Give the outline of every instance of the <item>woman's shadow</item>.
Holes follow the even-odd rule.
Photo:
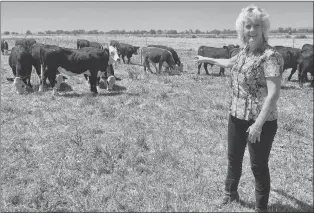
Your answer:
[[[268,208],[268,212],[313,212],[313,204],[312,206],[297,199],[286,193],[282,190],[273,189],[275,190],[272,190],[280,195],[285,197],[294,203],[298,205],[298,207],[294,207],[289,205],[276,202],[277,203],[271,204]],[[240,200],[240,204],[248,208],[254,209],[255,207],[255,203],[243,201],[244,200]]]

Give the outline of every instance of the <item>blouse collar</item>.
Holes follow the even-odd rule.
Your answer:
[[[263,45],[261,45],[253,52],[256,53],[260,53],[260,54],[264,52],[268,45],[269,44],[265,41],[261,44]],[[244,47],[245,53],[248,54],[249,48],[249,44],[247,43]]]

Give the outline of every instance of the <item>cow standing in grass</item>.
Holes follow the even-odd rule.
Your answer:
[[[179,57],[176,51],[172,48],[167,46],[161,45],[148,45],[148,47],[155,47],[163,49],[165,49],[171,52],[174,60],[177,65],[180,66],[181,64],[180,58]]]
[[[198,50],[198,55],[206,57],[221,59],[226,59],[230,58],[230,52],[235,48],[239,48],[239,46],[231,45],[227,45],[229,46],[223,46],[223,48],[219,48],[206,46],[200,46]],[[204,63],[204,68],[207,75],[209,75],[208,68],[207,70],[207,65],[210,64],[212,68],[213,64],[208,63]],[[219,75],[224,75],[225,68],[221,67],[220,66],[220,70]],[[200,74],[200,69],[203,63],[199,63],[198,68],[198,74]]]
[[[1,51],[4,56],[4,52],[6,52],[7,54],[8,49],[8,45],[7,41],[6,41],[2,39],[1,40]]]
[[[119,55],[118,57],[118,52],[116,48],[110,45],[108,48],[105,48],[106,52],[107,50],[110,57],[111,60],[109,60],[108,66],[106,70],[105,75],[102,77],[106,80],[109,78],[107,77],[114,76],[115,78],[117,80],[121,80],[120,78],[116,77],[115,77],[114,72],[113,64],[120,60]],[[88,75],[84,74],[85,79],[88,80]],[[98,78],[97,83],[98,84],[100,80],[100,78]],[[80,50],[83,50],[83,52],[85,48],[84,48]]]
[[[303,45],[300,57],[299,56],[298,62],[299,66],[298,67],[298,73],[299,71],[298,78],[300,87],[303,87],[303,82],[304,84],[305,79],[307,79],[307,74],[308,72],[311,73],[312,79],[311,85],[313,86],[314,82],[313,75],[314,77],[313,62],[313,57],[314,59],[313,50],[313,45],[305,44],[307,45]]]
[[[275,49],[283,56],[284,60],[284,70],[291,68],[293,68],[292,69],[288,78],[288,81],[290,81],[292,77],[292,75],[296,72],[298,64],[299,59],[301,56],[301,49],[297,48],[288,47],[284,46],[274,46],[274,50]]]
[[[97,94],[98,93],[96,85],[97,77],[101,77],[105,72],[108,65],[110,59],[109,52],[107,49],[102,50],[94,48],[84,48],[84,50],[79,50],[67,48],[58,47],[50,46],[40,46],[40,64],[41,70],[40,91],[42,91],[45,80],[47,77],[56,75],[56,83],[53,90],[54,94],[58,94],[57,89],[59,89],[61,83],[63,79],[63,75],[69,76],[73,76],[83,74],[89,75],[90,89],[93,94]],[[21,84],[16,87],[18,88],[22,94],[23,90],[20,86],[23,86],[23,82],[18,82]],[[114,82],[114,77],[109,75],[108,81],[110,83]],[[112,89],[112,85],[108,85],[108,90]],[[57,75],[57,69],[61,74]],[[32,62],[32,55],[29,60]]]
[[[119,43],[119,47],[118,50],[119,58],[120,56],[125,64],[125,60],[124,57],[126,56],[128,60],[127,62],[128,64],[130,63],[130,59],[134,53],[134,55],[137,55],[138,54],[139,46],[135,46],[123,43]]]
[[[14,85],[18,94],[25,94],[27,87],[31,87],[30,80],[32,69],[32,57],[28,50],[23,46],[21,45],[17,45],[12,48],[9,58],[9,66],[11,67],[14,77]]]
[[[90,41],[89,41],[85,39],[77,39],[77,49],[80,49],[85,47],[89,47],[90,45]]]
[[[161,71],[162,66],[169,66],[171,70],[176,68],[176,65],[172,55],[170,51],[163,49],[155,47],[143,47],[141,51],[143,52],[141,54],[144,60],[144,64],[143,62],[144,68],[145,73],[146,71],[146,66],[150,72],[153,73],[151,69],[150,68],[150,63],[152,63],[156,70],[156,73],[160,73]],[[159,67],[157,70],[156,63],[159,63]]]

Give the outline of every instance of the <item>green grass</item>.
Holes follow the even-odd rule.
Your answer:
[[[173,46],[178,52],[184,64],[184,72],[180,75],[156,75],[144,72],[142,67],[134,65],[116,64],[115,74],[123,81],[117,81],[112,93],[99,88],[99,95],[95,97],[90,95],[89,87],[83,77],[75,77],[67,80],[59,96],[53,96],[51,90],[40,93],[36,92],[24,95],[16,95],[11,83],[5,79],[12,76],[8,63],[8,56],[1,56],[1,143],[2,147],[1,184],[2,195],[1,210],[13,212],[60,211],[108,212],[117,211],[153,211],[244,212],[252,212],[254,207],[254,179],[250,167],[248,151],[245,152],[242,175],[239,188],[242,204],[232,204],[220,208],[219,203],[222,197],[227,166],[227,124],[229,100],[229,69],[225,70],[227,77],[207,76],[202,68],[201,75],[197,75],[197,66],[191,61],[196,52],[197,46],[185,49],[180,49],[184,43],[186,47],[192,46],[179,39]],[[270,156],[271,188],[269,205],[271,212],[313,212],[313,89],[306,84],[303,89],[298,88],[297,75],[292,76],[292,82],[286,81],[290,71],[286,71],[283,76],[281,95],[278,102],[279,118],[279,127]],[[69,47],[75,44],[75,38],[57,38],[45,38],[47,42]],[[31,81],[36,85],[40,82],[34,74]],[[209,72],[217,74],[220,70],[214,66]],[[138,55],[130,60],[137,62],[141,61]]]

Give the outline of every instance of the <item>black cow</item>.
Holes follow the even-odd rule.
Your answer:
[[[14,84],[19,94],[23,94],[28,86],[30,86],[31,88],[30,80],[32,69],[32,57],[31,55],[25,47],[21,45],[17,45],[12,48],[9,58],[9,64],[12,69],[14,77]]]
[[[110,58],[107,70],[103,78],[106,79],[111,75],[115,77],[116,80],[122,80],[119,78],[114,76],[114,71],[113,64],[114,63],[117,61],[120,61],[120,59],[118,55],[118,52],[116,48],[110,45],[108,46],[110,47],[104,49],[109,52]],[[88,75],[84,74],[85,79],[88,80]],[[98,78],[97,82],[99,83],[100,78]],[[84,48],[80,49],[84,51]],[[91,48],[95,48],[97,47],[93,47]]]
[[[314,57],[313,52],[313,48],[309,48],[305,46],[302,50],[299,58],[298,61],[299,66],[298,67],[298,78],[300,87],[303,87],[303,82],[304,84],[305,79],[307,79],[307,74],[308,72],[311,73],[312,77],[312,85],[314,84],[314,80],[313,75],[314,75],[313,70],[313,59]]]
[[[43,86],[47,85],[46,84],[47,77],[51,85],[51,87],[54,87],[56,82],[56,75],[60,73],[57,70],[59,66],[59,56],[62,51],[62,48],[58,46],[54,45],[50,45],[46,44],[36,43],[30,49],[30,54],[32,55],[32,59],[33,59],[32,63],[35,68],[36,72],[40,78],[41,80],[39,91],[43,91]]]
[[[180,66],[181,64],[181,62],[179,58],[177,53],[173,48],[162,45],[148,45],[148,47],[155,47],[163,49],[165,49],[171,52],[174,60],[177,65]]]
[[[232,49],[240,47],[237,45],[238,46],[231,45],[227,45],[229,46],[223,46],[223,48],[210,47],[206,46],[200,46],[198,50],[198,55],[205,57],[215,58],[220,59],[226,59],[230,58],[230,53],[229,53]],[[207,68],[207,65],[210,64],[212,68],[213,64],[208,63],[204,63],[204,68],[207,75],[209,75]],[[219,75],[224,75],[224,68],[220,67],[220,70]],[[202,63],[201,62],[198,66],[198,74],[200,74],[200,69],[202,65]]]
[[[239,45],[235,46],[234,48],[230,49],[229,50],[229,58],[231,58],[238,54],[240,51]]]
[[[25,48],[27,49],[25,50],[29,50],[32,46],[33,45],[36,43],[36,40],[32,38],[24,38],[22,39],[17,39],[15,42],[15,46],[20,45],[21,45]]]
[[[305,50],[312,50],[313,52],[313,44],[304,44],[302,47],[302,51]]]
[[[274,49],[278,51],[283,57],[284,61],[284,66],[283,70],[285,70],[291,68],[293,68],[292,69],[288,78],[288,81],[290,81],[293,74],[296,72],[298,64],[298,61],[301,55],[301,49],[297,48],[288,47],[284,46],[274,46]]]
[[[117,48],[118,52],[119,50],[118,51],[119,48],[119,43],[120,45],[119,41],[115,40],[110,40],[110,45],[116,48]]]
[[[99,49],[103,49],[103,47],[100,43],[96,42],[90,42],[90,47],[98,48]]]
[[[7,53],[8,49],[8,45],[7,41],[6,41],[2,39],[1,40],[1,51],[3,55],[5,50]]]
[[[89,47],[90,45],[90,41],[89,41],[85,39],[77,39],[77,49],[80,49],[84,47]]]
[[[124,63],[125,63],[124,57],[127,56],[128,60],[128,64],[130,63],[130,59],[134,53],[135,56],[136,54],[137,56],[138,52],[139,47],[138,46],[134,46],[127,44],[123,43],[119,43],[119,46],[118,50],[117,48],[118,52],[120,58],[120,54]]]
[[[150,62],[153,63],[154,68],[155,66],[156,72],[160,73],[161,69],[164,64],[165,61],[171,69],[175,69],[176,65],[172,55],[170,51],[163,49],[155,47],[143,47],[141,51],[141,54],[144,59],[144,64],[143,62],[145,73],[146,71],[146,67],[148,67],[148,70],[152,73],[153,73],[151,69],[149,64]],[[154,64],[159,63],[159,69],[157,69],[156,65]]]

